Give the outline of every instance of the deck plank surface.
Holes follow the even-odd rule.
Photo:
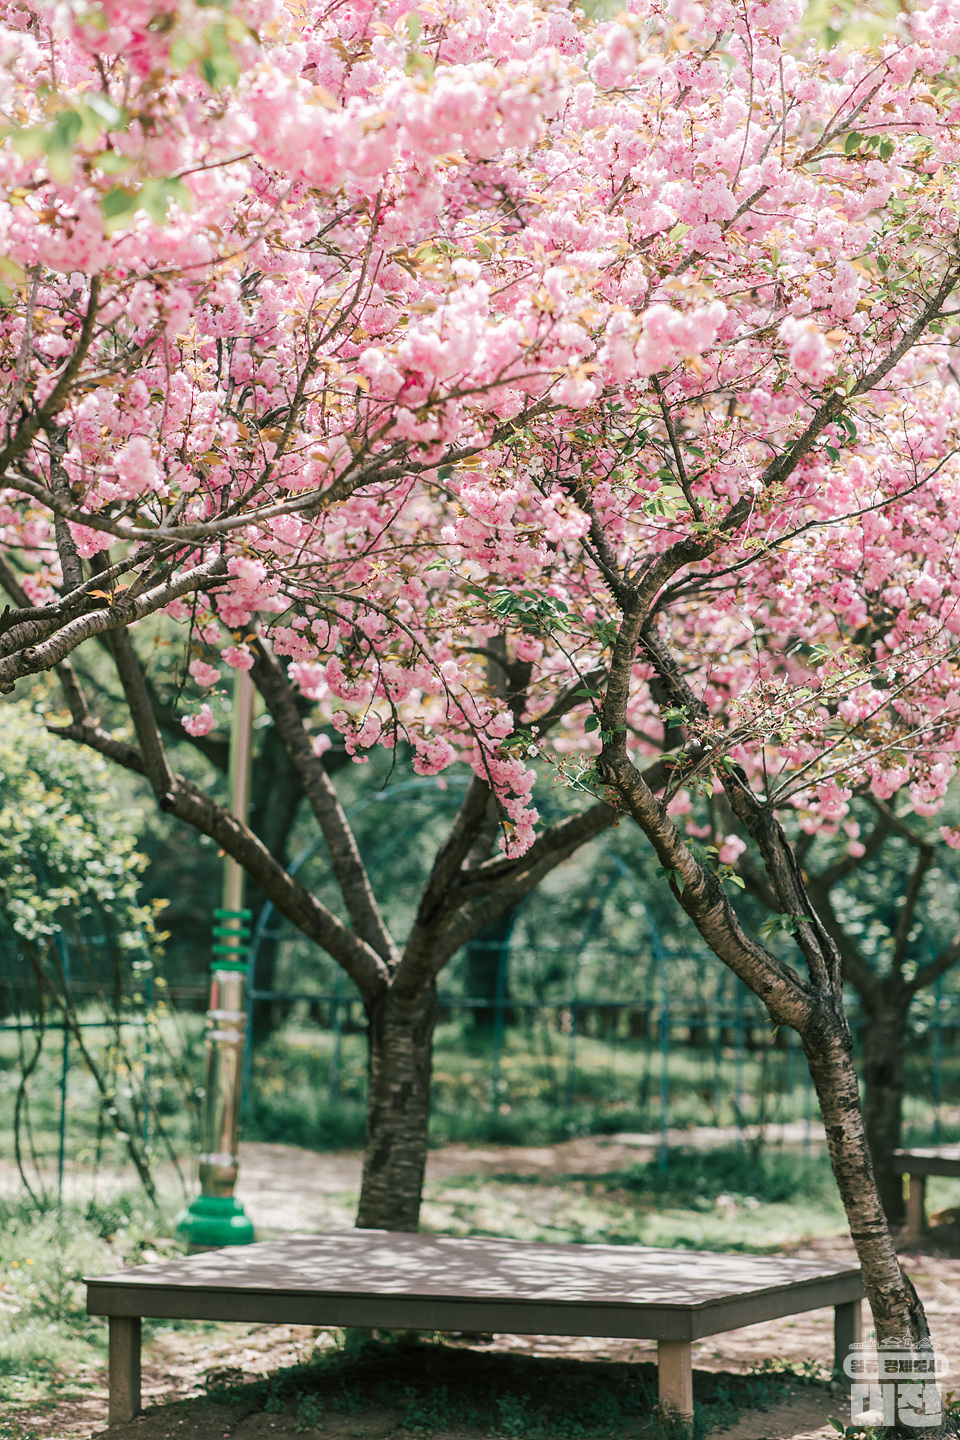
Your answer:
[[[893,1151],[895,1172],[902,1174],[923,1175],[960,1176],[960,1146],[941,1146],[897,1149]]]
[[[838,1365],[858,1335],[862,1280],[858,1268],[789,1258],[620,1246],[528,1243],[506,1240],[359,1230],[221,1249],[86,1279],[88,1312],[111,1317],[110,1419],[129,1421],[139,1412],[139,1328],[141,1316],[446,1331],[475,1330],[519,1334],[585,1335],[657,1340],[660,1365],[659,1403],[686,1416],[692,1413],[691,1343],[707,1335],[827,1305],[835,1306]]]
[[[94,1290],[139,1288],[235,1290],[361,1296],[393,1296],[479,1300],[524,1300],[596,1306],[662,1305],[696,1308],[725,1300],[860,1275],[856,1268],[811,1260],[626,1246],[551,1244],[374,1231],[353,1231],[337,1234],[269,1241],[146,1265],[88,1279]]]

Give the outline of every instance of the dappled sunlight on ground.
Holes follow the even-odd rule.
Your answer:
[[[582,1137],[551,1147],[448,1147],[430,1153],[424,1220],[428,1230],[558,1241],[627,1242],[723,1249],[776,1250],[800,1258],[856,1263],[840,1212],[819,1207],[819,1234],[810,1234],[812,1211],[802,1203],[750,1204],[750,1196],[691,1200],[692,1209],[658,1208],[646,1197],[615,1188],[608,1179],[651,1158],[656,1137]],[[290,1410],[249,1412],[199,1401],[207,1372],[226,1371],[247,1380],[301,1362],[315,1349],[334,1346],[334,1333],[293,1326],[191,1324],[177,1327],[155,1322],[145,1330],[144,1403],[162,1407],[129,1426],[110,1431],[111,1440],[265,1440],[303,1433],[310,1440],[401,1440],[411,1432],[400,1427],[397,1413],[370,1406],[361,1413],[326,1412],[321,1431],[312,1430]],[[262,1237],[352,1228],[360,1176],[360,1157],[354,1153],[318,1154],[282,1145],[243,1145],[240,1193]],[[797,1366],[832,1362],[832,1312],[824,1309],[708,1338],[694,1346],[694,1366],[700,1372],[748,1373],[772,1360]],[[927,1308],[935,1341],[950,1357],[960,1357],[960,1231],[946,1224],[903,1258]],[[835,1434],[826,1417],[844,1414],[841,1396],[800,1386],[784,1376],[782,1404],[744,1414],[726,1434],[729,1440],[826,1440]],[[105,1373],[90,1364],[75,1372],[54,1407],[20,1408],[12,1435],[48,1440],[84,1440],[105,1423]],[[486,1355],[641,1363],[655,1360],[654,1346],[642,1342],[499,1335],[462,1340],[459,1345]],[[490,1432],[448,1427],[433,1430],[438,1440],[481,1440]],[[953,1192],[934,1190],[934,1209]],[[9,1191],[14,1178],[3,1171],[0,1186]]]

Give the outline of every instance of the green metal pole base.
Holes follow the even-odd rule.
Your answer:
[[[204,1249],[253,1243],[255,1237],[253,1224],[245,1214],[241,1202],[231,1197],[217,1197],[200,1194],[177,1218],[175,1234],[186,1241],[191,1248]]]

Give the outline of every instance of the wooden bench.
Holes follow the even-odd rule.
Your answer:
[[[86,1279],[89,1314],[109,1316],[109,1422],[129,1422],[140,1410],[140,1317],[299,1324],[312,1326],[609,1337],[657,1341],[660,1403],[684,1416],[693,1415],[691,1342],[732,1329],[826,1306],[835,1307],[835,1358],[838,1369],[859,1337],[862,1282],[859,1269],[799,1259],[606,1245],[561,1245],[360,1230],[344,1233],[285,1239],[213,1251]]]
[[[896,1173],[908,1175],[909,1179],[906,1226],[903,1239],[909,1243],[918,1243],[926,1230],[925,1194],[927,1176],[931,1175],[955,1177],[960,1176],[960,1146],[914,1149],[899,1149],[894,1151],[894,1165]]]

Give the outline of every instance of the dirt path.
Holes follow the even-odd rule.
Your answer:
[[[316,1153],[276,1144],[242,1144],[238,1195],[264,1235],[351,1227],[360,1185],[362,1157],[359,1152]],[[549,1180],[552,1176],[596,1176],[643,1163],[655,1157],[661,1140],[659,1133],[578,1137],[549,1147],[473,1147],[453,1144],[428,1153],[426,1185],[466,1176],[514,1175]],[[718,1148],[736,1141],[739,1133],[733,1128],[696,1127],[666,1132],[670,1148]],[[822,1125],[797,1122],[765,1128],[767,1144],[801,1144],[807,1135],[815,1146],[824,1140]],[[752,1139],[752,1127],[742,1137]]]
[[[146,1404],[160,1407],[122,1431],[110,1431],[111,1440],[266,1440],[285,1433],[308,1433],[290,1413],[244,1414],[196,1400],[210,1371],[229,1370],[250,1379],[307,1358],[315,1346],[332,1346],[334,1335],[302,1327],[236,1325],[159,1333],[145,1346],[144,1393]],[[242,1145],[239,1194],[262,1237],[352,1227],[360,1176],[359,1154],[319,1154],[279,1145]],[[553,1176],[600,1174],[641,1162],[655,1152],[659,1136],[581,1137],[553,1147],[449,1147],[430,1153],[427,1186],[462,1176],[518,1175],[539,1178],[547,1188]],[[810,1361],[832,1364],[832,1311],[818,1311],[713,1337],[695,1346],[694,1365],[701,1371],[744,1373],[770,1360],[799,1366]],[[938,1347],[960,1368],[960,1232],[943,1226],[923,1249],[905,1255],[906,1266],[924,1301]],[[829,1414],[843,1416],[841,1397],[800,1389],[774,1408],[745,1414],[727,1434],[729,1440],[830,1440]],[[655,1361],[655,1347],[631,1342],[498,1335],[480,1350],[487,1354],[637,1363]],[[82,1440],[101,1431],[105,1420],[103,1373],[91,1369],[51,1415],[37,1415],[30,1421],[39,1440]],[[397,1414],[372,1410],[353,1415],[327,1414],[321,1434],[324,1440],[403,1438]],[[854,1262],[853,1244],[844,1236],[792,1245],[790,1253]],[[467,1432],[436,1430],[436,1440],[481,1440]],[[675,1143],[709,1143],[684,1131]],[[710,1130],[712,1144],[731,1139]]]

